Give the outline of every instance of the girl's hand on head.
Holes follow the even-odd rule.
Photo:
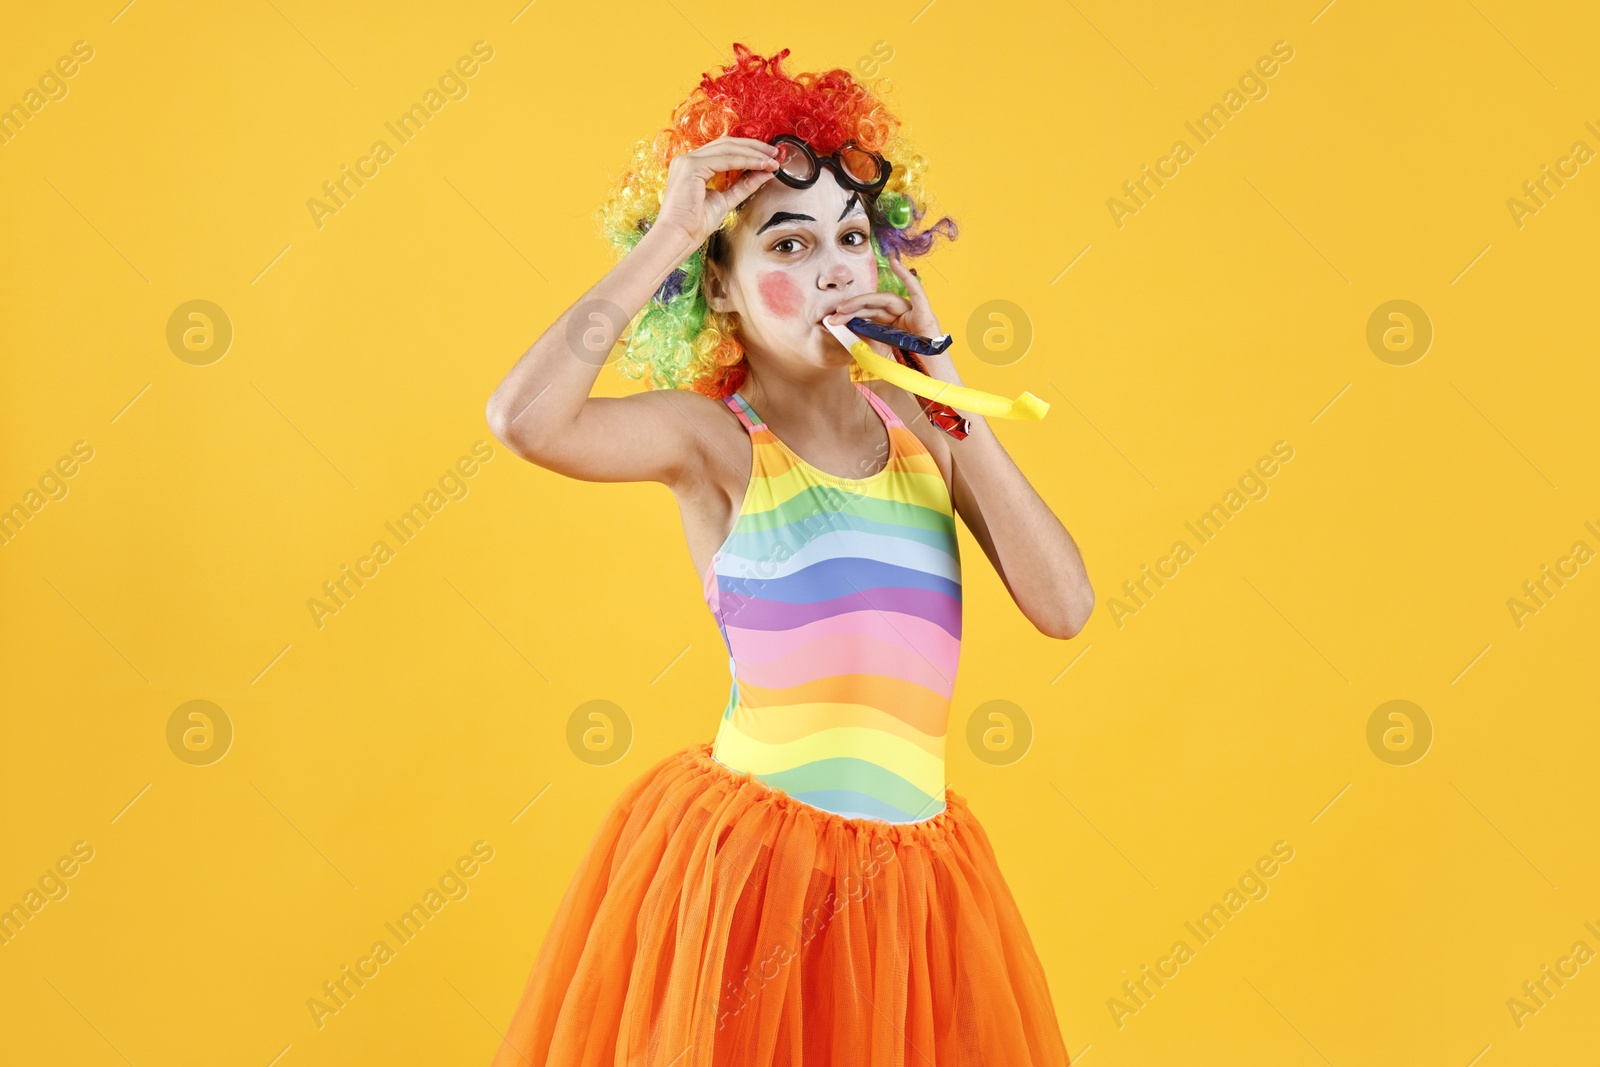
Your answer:
[[[662,204],[650,230],[681,234],[693,248],[701,245],[729,213],[772,177],[778,166],[778,149],[757,139],[724,135],[698,148],[674,157],[669,164]],[[743,172],[731,187],[721,191],[708,188],[708,182],[718,174]]]

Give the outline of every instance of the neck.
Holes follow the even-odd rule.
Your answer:
[[[774,419],[787,428],[828,432],[838,432],[862,422],[863,411],[871,415],[850,376],[849,367],[829,368],[818,372],[814,367],[799,375],[785,375],[781,369],[769,368],[760,372],[752,365],[749,369],[746,381],[739,391],[764,419]]]

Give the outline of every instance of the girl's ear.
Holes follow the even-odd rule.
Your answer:
[[[707,305],[711,310],[722,313],[732,312],[734,309],[725,284],[721,266],[708,258],[705,267],[702,283],[702,293]]]

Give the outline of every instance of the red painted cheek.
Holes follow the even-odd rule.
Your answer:
[[[764,305],[773,315],[784,318],[794,317],[804,304],[798,287],[788,275],[780,271],[770,271],[758,275],[758,290]]]

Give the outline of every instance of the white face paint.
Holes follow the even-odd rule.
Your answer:
[[[845,299],[878,289],[878,267],[871,241],[871,226],[860,195],[840,185],[831,170],[825,169],[819,180],[807,189],[794,189],[774,179],[767,182],[742,205],[735,229],[725,235],[729,267],[720,272],[719,284],[708,287],[707,298],[715,310],[737,312],[741,342],[757,357],[831,368],[848,361],[847,347],[842,351],[822,319]]]

